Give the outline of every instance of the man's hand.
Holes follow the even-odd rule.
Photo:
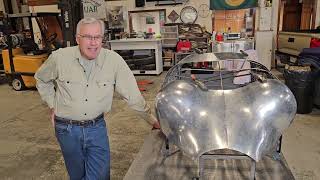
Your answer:
[[[54,110],[52,107],[49,111],[49,117],[51,121],[53,128],[55,126],[55,122],[54,118],[55,114],[54,116]]]
[[[155,116],[151,115],[151,117],[154,121],[155,122],[151,125],[153,126],[152,130],[156,129],[160,129],[161,127],[160,128],[160,123],[159,122]]]
[[[153,129],[152,127],[153,131],[155,129],[160,129],[161,127],[160,128],[160,124],[157,120],[153,125]]]

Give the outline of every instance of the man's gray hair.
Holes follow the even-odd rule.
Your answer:
[[[93,24],[97,23],[100,24],[101,28],[102,36],[104,33],[105,27],[103,21],[90,17],[87,17],[82,19],[78,22],[76,32],[78,35],[80,32],[80,27],[83,25]]]

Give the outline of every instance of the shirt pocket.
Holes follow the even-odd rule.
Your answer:
[[[59,90],[65,101],[74,101],[84,96],[83,95],[83,81],[81,81],[81,79],[71,76],[67,76],[63,75],[58,78],[58,82],[57,83],[59,87]]]
[[[113,81],[109,80],[97,80],[96,83],[97,86],[96,90],[97,89],[95,93],[96,93],[96,97],[98,101],[103,101],[109,99],[107,98],[112,99],[113,95],[114,88],[114,84]]]

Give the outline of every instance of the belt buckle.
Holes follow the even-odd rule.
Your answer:
[[[79,120],[79,125],[84,126],[82,125],[86,125],[86,121],[84,120],[80,121]]]

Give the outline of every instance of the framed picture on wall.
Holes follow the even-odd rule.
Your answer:
[[[107,9],[107,13],[108,17],[109,27],[116,28],[124,28],[125,24],[126,25],[124,13],[125,11],[124,6],[108,6]]]
[[[154,17],[150,16],[146,16],[146,24],[155,24],[155,20]]]

